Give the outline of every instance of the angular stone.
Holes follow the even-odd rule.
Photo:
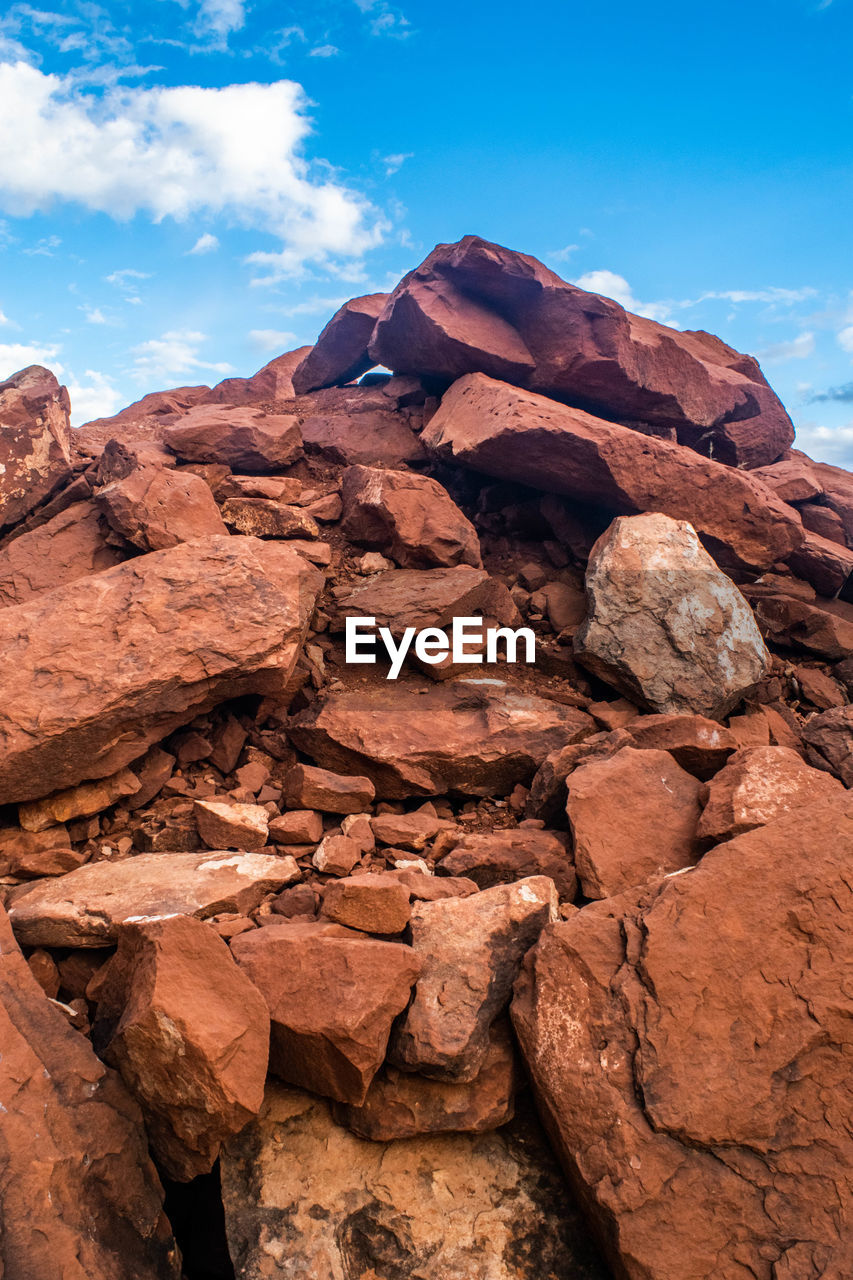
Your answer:
[[[134,795],[140,790],[140,780],[130,769],[124,768],[111,776],[62,791],[42,799],[21,804],[18,808],[19,823],[23,829],[32,832],[40,832],[58,824],[62,824],[77,818],[94,815],[114,804],[117,800]]]
[[[60,483],[71,478],[71,439],[69,423],[70,400],[67,391],[47,369],[33,364],[0,383],[0,528],[15,524],[51,495]]]
[[[120,1280],[131,1275],[137,1280],[177,1280],[181,1273],[179,1256],[162,1210],[163,1192],[148,1153],[141,1114],[117,1075],[99,1062],[86,1038],[71,1028],[61,1010],[48,1001],[16,945],[5,914],[0,907],[0,1105],[3,1109],[3,1141],[0,1156],[0,1196],[3,1206],[3,1231],[0,1240],[0,1272],[10,1280]]]
[[[519,692],[501,681],[466,679],[424,689],[399,679],[389,687],[330,694],[290,720],[287,732],[296,746],[325,767],[363,771],[374,783],[378,797],[392,799],[457,792],[468,795],[508,795],[517,783],[527,784],[549,751],[594,732],[594,722],[581,710]]]
[[[792,457],[753,470],[753,475],[774,490],[779,498],[789,504],[807,502],[821,495],[822,488],[812,467],[805,458]]]
[[[528,878],[512,885],[501,885],[466,898],[455,897],[436,902],[415,904],[412,909],[412,947],[423,966],[411,1004],[393,1032],[388,1059],[395,1066],[440,1080],[471,1081],[481,1070],[488,1052],[490,1027],[507,1003],[524,955],[549,921],[557,918],[557,898],[553,882],[542,876]]]
[[[368,933],[387,935],[401,933],[409,923],[411,913],[409,892],[405,885],[392,876],[380,874],[363,874],[330,881],[323,890],[322,912],[324,916],[342,925]]]
[[[323,822],[321,813],[314,810],[291,810],[269,821],[269,838],[277,844],[315,844],[321,840],[323,835]]]
[[[410,625],[419,630],[429,627],[444,627],[452,623],[453,618],[477,615],[493,618],[502,625],[515,625],[521,620],[506,586],[483,570],[466,565],[452,567],[415,570],[389,570],[347,585],[336,601],[331,623],[333,630],[342,630],[347,617],[375,617],[377,627],[388,626],[396,638]]]
[[[451,830],[455,823],[420,811],[408,814],[380,814],[371,819],[371,828],[375,837],[380,843],[420,853],[442,830]]]
[[[567,812],[574,843],[575,865],[586,898],[607,898],[656,875],[674,872],[691,866],[695,860],[701,784],[677,764],[667,751],[624,748],[609,758],[583,763],[568,776]]]
[[[825,767],[849,788],[853,788],[853,707],[846,706],[833,709],[810,718],[803,728],[802,736],[809,749],[809,757],[813,763]]]
[[[140,761],[135,763],[134,772],[140,784],[139,789],[130,797],[125,798],[124,807],[133,811],[146,805],[156,797],[172,776],[177,758],[155,745]]]
[[[697,837],[707,843],[716,844],[824,800],[828,802],[844,790],[842,783],[828,773],[809,767],[795,751],[781,746],[760,746],[737,751],[709,785],[709,796],[698,826]]]
[[[193,811],[201,839],[210,849],[236,849],[251,851],[262,849],[267,843],[270,816],[262,806],[213,800],[203,800],[194,802]]]
[[[411,947],[323,931],[337,926],[285,924],[240,935],[232,941],[233,956],[266,1000],[272,1020],[270,1070],[281,1079],[343,1102],[361,1104],[384,1058],[393,1019],[405,1008],[421,966]]]
[[[314,519],[302,508],[285,505],[273,499],[240,497],[227,499],[222,506],[222,517],[227,525],[241,533],[264,538],[318,538],[319,529]]]
[[[347,465],[358,464],[389,467],[426,460],[427,454],[415,431],[423,425],[423,408],[404,409],[399,407],[379,388],[360,384],[317,392],[300,398],[295,404],[306,453],[319,456],[330,462]]]
[[[839,593],[853,574],[853,551],[816,533],[806,530],[802,543],[786,559],[792,573],[811,584],[819,594],[831,598]]]
[[[757,684],[766,669],[768,656],[751,610],[736,586],[721,572],[699,542],[691,525],[656,514],[617,519],[594,547],[585,579],[590,606],[589,616],[574,640],[575,655],[594,673],[658,713],[697,713],[721,719]]]
[[[836,543],[843,547],[847,545],[842,518],[830,508],[814,502],[805,502],[800,504],[798,508],[804,527],[809,531],[825,539]]]
[[[375,795],[375,787],[369,777],[346,775],[310,765],[296,764],[285,776],[283,786],[283,798],[292,809],[316,809],[322,812],[349,814],[359,813],[369,810]]]
[[[388,294],[377,293],[351,299],[340,308],[322,330],[314,347],[309,350],[293,374],[293,391],[298,395],[323,387],[355,381],[377,363],[368,356],[367,348],[376,322],[388,299]]]
[[[344,877],[349,876],[362,857],[363,849],[359,842],[341,834],[329,833],[319,844],[313,854],[312,861],[317,870],[329,875]]]
[[[466,878],[443,876],[439,878],[431,873],[426,873],[411,866],[403,866],[388,873],[401,880],[406,886],[412,900],[428,902],[437,901],[450,897],[466,897],[478,892],[479,888],[474,881]]]
[[[423,433],[423,443],[451,461],[485,473],[623,513],[658,512],[692,524],[717,561],[731,567],[761,570],[785,559],[803,541],[804,531],[796,513],[747,473],[710,460],[669,441],[655,439],[478,374],[470,374],[453,385]]]
[[[485,1132],[498,1128],[512,1119],[517,1081],[512,1043],[504,1020],[498,1020],[491,1029],[489,1046],[480,1071],[472,1081],[459,1083],[432,1080],[388,1066],[375,1077],[361,1107],[337,1103],[333,1107],[334,1118],[358,1137],[384,1142],[430,1134],[454,1132]]]
[[[56,826],[40,833],[33,833],[14,828],[0,829],[0,874],[15,876],[22,879],[40,878],[44,876],[62,875],[83,864],[89,855],[72,850],[70,836],[64,826]]]
[[[794,673],[803,698],[814,706],[824,710],[839,706],[845,705],[847,700],[839,682],[821,669],[799,665],[794,668]]]
[[[290,399],[295,394],[292,378],[294,372],[311,350],[310,346],[304,346],[276,357],[250,378],[233,377],[225,379],[206,392],[199,403],[212,404],[222,403],[231,406],[256,405],[265,407],[272,402]]]
[[[707,778],[723,766],[739,744],[731,730],[703,716],[690,714],[654,714],[637,717],[626,726],[634,745],[639,749],[667,750],[682,768],[700,778]]]
[[[178,387],[169,391],[150,393],[111,417],[96,419],[73,431],[72,441],[75,452],[86,458],[99,458],[112,441],[157,443],[161,441],[164,427],[175,421],[192,407],[202,402],[210,390],[207,386]]]
[[[38,527],[15,538],[0,549],[0,606],[20,604],[36,595],[121,563],[126,557],[125,553],[107,542],[97,510],[91,502],[77,502]]]
[[[245,693],[281,693],[292,671],[321,585],[321,575],[300,556],[283,545],[241,538],[217,537],[151,554],[39,596],[25,604],[0,611],[0,646],[5,658],[0,674],[0,803],[27,800],[95,778],[106,777],[144,753],[147,746],[222,701]]]
[[[482,890],[501,884],[511,884],[529,876],[546,876],[554,881],[560,901],[573,901],[577,891],[577,877],[565,835],[552,831],[523,828],[466,833],[437,865],[441,874],[473,880]]]
[[[235,471],[256,474],[276,471],[291,464],[302,454],[302,442],[297,420],[293,415],[267,414],[250,407],[233,408],[200,405],[190,410],[173,426],[166,428],[163,433],[164,442],[177,457],[190,462],[223,463]]]
[[[99,984],[94,1038],[104,1059],[118,1069],[125,1083],[143,1109],[148,1136],[159,1163],[169,1178],[185,1181],[211,1170],[223,1142],[240,1131],[259,1111],[263,1098],[269,1052],[269,1016],[264,998],[234,962],[227,946],[206,923],[184,916],[124,924],[118,932],[118,949]]]
[[[680,442],[732,466],[755,467],[778,460],[795,438],[792,423],[753,359],[732,349],[711,334],[676,330],[625,311],[616,301],[569,285],[535,259],[471,235],[453,245],[440,245],[396,287],[377,323],[369,349],[372,360],[398,372],[428,374],[450,380],[475,371],[602,412],[608,417],[638,425],[640,430],[677,433]]]
[[[216,488],[217,499],[246,497],[251,498],[264,498],[287,504],[298,502],[303,492],[302,482],[295,477],[251,476],[230,475]]]
[[[590,906],[547,931],[525,965],[512,1010],[516,1031],[553,1139],[611,1251],[614,1271],[628,1280],[716,1280],[725,1276],[843,1278],[849,1269],[853,1233],[850,1059],[853,1037],[846,986],[853,931],[850,861],[853,854],[853,796],[843,794],[719,845],[692,871],[649,885],[641,894]]]
[[[352,465],[344,472],[342,490],[344,513],[342,529],[353,541],[385,552],[402,568],[426,568],[464,564],[482,568],[478,536],[475,529],[436,480],[414,473]]]
[[[125,477],[113,481],[96,490],[95,503],[114,530],[143,551],[163,550],[194,539],[227,534],[226,529],[209,486],[199,477],[188,471],[154,465],[139,465]]]
[[[301,874],[294,858],[207,850],[200,852],[143,854],[117,861],[104,861],[83,866],[56,880],[38,882],[13,891],[9,903],[9,916],[21,945],[56,947],[100,947],[115,939],[123,922],[179,914],[204,919],[228,910],[245,914],[259,905],[265,895],[299,879]]]

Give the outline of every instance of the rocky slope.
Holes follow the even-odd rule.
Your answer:
[[[6,1030],[0,1052],[0,1274],[7,1280],[267,1280],[845,1280],[851,1273],[853,942],[853,476],[796,452],[790,420],[755,362],[708,334],[676,332],[567,284],[530,257],[469,237],[436,250],[390,294],[353,299],[332,318],[314,346],[281,356],[252,378],[154,393],[116,416],[70,430],[67,393],[46,369],[29,368],[0,385],[0,1011]],[[359,618],[373,620],[360,650],[347,647]],[[462,618],[472,639],[453,646]]]

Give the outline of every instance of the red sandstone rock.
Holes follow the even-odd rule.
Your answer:
[[[479,540],[475,529],[438,482],[428,477],[409,472],[393,471],[353,465],[344,472],[342,494],[344,509],[342,529],[355,542],[387,552],[400,567],[425,568],[463,564],[481,568]]]
[[[849,788],[853,788],[853,707],[847,706],[833,709],[811,718],[803,728],[803,738],[808,748],[810,762],[819,767],[825,767]]]
[[[841,795],[719,845],[690,872],[656,882],[637,895],[590,906],[546,931],[525,967],[512,1009],[520,1044],[553,1140],[609,1247],[614,1271],[630,1280],[720,1280],[724,1276],[844,1278],[851,1254],[850,1054],[853,1042],[845,985],[853,924],[849,868],[853,847],[853,797]]]
[[[707,778],[723,766],[739,744],[733,733],[715,721],[699,715],[687,714],[654,714],[637,717],[626,726],[634,745],[639,749],[658,749],[668,751],[682,768],[700,778]]]
[[[262,849],[267,843],[270,816],[262,806],[213,800],[201,800],[194,803],[193,810],[199,833],[204,843],[211,849],[237,849],[249,851]]]
[[[267,414],[250,407],[234,408],[200,405],[187,412],[175,425],[164,429],[163,436],[166,445],[177,457],[191,462],[224,463],[235,471],[253,474],[277,471],[293,462],[301,453],[301,437],[296,419],[289,415]]]
[[[318,845],[312,856],[313,865],[320,871],[330,876],[348,877],[362,857],[363,850],[361,844],[356,840],[342,834],[328,833]]]
[[[71,848],[71,837],[63,824],[38,833],[34,833],[15,828],[0,829],[0,875],[12,875],[21,879],[40,878],[46,876],[63,875],[86,862],[87,854],[77,852]]]
[[[270,1070],[287,1081],[340,1101],[360,1105],[384,1058],[393,1019],[408,1003],[410,992],[420,970],[420,959],[403,944],[376,941],[332,932],[337,926],[285,924],[241,935],[232,942],[233,956],[267,1001],[272,1023]]]
[[[843,547],[847,546],[843,522],[841,517],[830,508],[815,502],[804,502],[799,504],[798,508],[802,522],[806,529],[822,538],[836,543]]]
[[[377,626],[388,626],[397,638],[406,628],[445,627],[456,617],[479,615],[493,618],[502,625],[519,625],[518,612],[505,585],[485,571],[468,565],[441,568],[389,570],[346,585],[337,598],[332,623],[333,630],[342,630],[346,617],[375,617]]]
[[[426,846],[441,831],[446,831],[455,827],[453,822],[422,811],[417,811],[409,814],[379,814],[371,820],[371,828],[374,835],[381,844],[389,845],[415,852],[421,852]]]
[[[283,787],[284,799],[290,807],[300,809],[317,809],[323,812],[350,814],[363,812],[369,809],[375,794],[374,785],[368,777],[341,774],[309,765],[297,764],[285,776]]]
[[[669,873],[691,866],[695,859],[700,783],[677,764],[668,752],[625,747],[610,758],[582,764],[569,775],[567,811],[574,842],[575,865],[586,897],[607,898],[660,873]]]
[[[170,1178],[185,1181],[210,1170],[224,1141],[242,1129],[262,1104],[269,1052],[269,1016],[264,998],[234,962],[226,944],[203,922],[181,915],[122,925],[118,935],[118,949],[99,985],[95,1038],[106,1061],[117,1068],[144,1112],[148,1136],[159,1163]]]
[[[0,549],[0,606],[24,603],[33,596],[121,563],[126,557],[126,553],[108,543],[102,520],[92,502],[77,502],[44,524],[15,538]]]
[[[154,553],[45,594],[19,606],[0,611],[0,646],[5,658],[0,674],[0,739],[5,743],[0,768],[0,803],[32,799],[52,790],[110,774],[144,753],[147,746],[224,699],[250,692],[280,692],[287,684],[312,612],[321,577],[302,557],[282,545],[241,538],[218,537]]]
[[[140,789],[139,779],[130,769],[124,768],[108,777],[65,790],[44,798],[19,805],[18,812],[20,825],[27,831],[39,832],[57,824],[65,823],[80,817],[91,816],[107,808],[118,800],[135,795]]]
[[[262,405],[291,398],[295,394],[292,379],[294,371],[311,351],[311,347],[305,346],[276,357],[250,378],[233,377],[225,379],[201,396],[199,403],[210,404],[224,404],[229,406]]]
[[[393,876],[380,874],[361,874],[328,882],[323,892],[322,911],[324,916],[338,923],[363,932],[387,935],[401,933],[409,923],[411,913],[408,888]]]
[[[270,498],[228,498],[222,505],[222,517],[227,525],[238,532],[264,538],[319,538],[319,529],[314,519],[303,508],[286,505]]]
[[[423,407],[403,408],[381,388],[360,385],[331,388],[300,397],[295,404],[306,453],[337,463],[396,467],[408,462],[424,461],[427,455],[416,433],[423,425]]]
[[[709,795],[696,833],[700,840],[715,844],[824,800],[828,802],[844,790],[840,781],[826,773],[808,766],[795,751],[779,746],[761,746],[737,751],[709,785]]]
[[[367,348],[377,319],[386,304],[389,295],[378,293],[355,298],[347,302],[339,309],[321,332],[314,347],[309,350],[293,374],[293,387],[297,396],[318,388],[355,381],[376,363],[368,354]]]
[[[803,457],[791,457],[754,470],[754,475],[773,490],[781,500],[790,504],[806,502],[821,495],[822,487],[810,462]]]
[[[323,831],[322,813],[310,810],[292,810],[272,819],[269,823],[269,838],[277,844],[315,844],[322,839]]]
[[[161,441],[164,428],[197,404],[201,403],[210,390],[207,386],[182,387],[163,392],[150,393],[112,417],[93,420],[72,432],[72,442],[75,453],[86,458],[100,458],[111,441],[156,443]]]
[[[806,530],[802,544],[787,557],[787,562],[794,575],[812,584],[818,593],[827,597],[833,597],[839,593],[853,572],[853,551],[816,533]]]
[[[509,479],[623,513],[657,512],[690,522],[719,562],[734,567],[761,569],[789,556],[805,535],[796,513],[750,475],[701,457],[679,445],[649,437],[476,373],[462,378],[445,394],[439,409],[423,433],[423,442],[447,459],[500,478]]]
[[[744,589],[751,600],[755,617],[763,636],[768,642],[804,650],[831,659],[844,659],[853,649],[853,605],[838,600],[816,599],[812,601],[785,594],[756,594],[753,587]]]
[[[189,472],[156,465],[139,465],[126,476],[105,485],[96,492],[95,503],[114,530],[143,551],[163,550],[191,540],[214,535],[223,535],[227,532],[209,487],[203,480]]]
[[[68,392],[47,369],[33,365],[0,382],[0,528],[15,524],[51,495],[61,482],[71,478],[71,441],[68,417],[70,408]]]
[[[439,864],[440,873],[471,879],[482,889],[517,881],[530,876],[546,876],[553,880],[561,901],[573,901],[578,888],[573,860],[567,846],[566,837],[556,832],[523,827],[522,828],[465,834]]]

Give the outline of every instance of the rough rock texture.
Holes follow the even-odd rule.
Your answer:
[[[227,533],[226,528],[209,487],[201,478],[189,472],[155,465],[141,465],[132,470],[129,475],[106,484],[97,491],[95,500],[98,507],[114,530],[143,551],[163,550],[190,540]]]
[[[853,707],[847,706],[832,709],[810,719],[803,729],[803,737],[809,749],[809,758],[812,764],[826,768],[842,781],[846,787],[853,788]]]
[[[423,462],[427,456],[416,432],[423,424],[423,407],[403,407],[391,392],[396,379],[392,379],[385,387],[360,384],[327,389],[299,398],[295,404],[306,454],[346,465],[357,464],[391,467],[398,467],[407,462]]]
[[[293,373],[293,388],[297,395],[319,388],[353,381],[369,370],[376,363],[368,354],[367,349],[376,321],[388,299],[388,294],[378,293],[351,299],[339,309],[323,329],[314,347],[310,349]]]
[[[201,839],[211,849],[238,849],[249,851],[262,849],[267,843],[269,824],[267,811],[261,806],[212,800],[194,802],[194,815]]]
[[[853,844],[853,797],[843,795],[733,839],[708,853],[696,869],[649,886],[642,894],[591,906],[548,930],[528,960],[513,1003],[514,1022],[548,1127],[610,1250],[618,1276],[639,1280],[840,1280],[848,1274],[853,1240],[851,1228],[850,1063],[853,1023],[846,981],[853,923],[849,867]]]
[[[794,430],[786,411],[765,380],[756,361],[728,347],[713,335],[699,331],[678,331],[629,313],[613,300],[567,284],[537,260],[471,235],[452,245],[440,245],[395,288],[378,322],[369,348],[373,361],[399,372],[431,374],[451,379],[477,371],[583,406],[603,410],[606,417],[675,429],[681,442],[732,465],[758,466],[776,461],[793,441]]]
[[[283,783],[283,793],[288,806],[295,809],[317,809],[323,812],[349,814],[360,813],[369,809],[375,795],[375,789],[369,777],[346,775],[308,765],[297,764],[286,773]]]
[[[23,803],[18,806],[18,821],[25,831],[39,832],[76,818],[95,815],[120,799],[133,796],[141,790],[140,780],[134,772],[127,768],[123,768],[108,777],[65,790],[39,800]]]
[[[0,382],[0,528],[16,523],[52,494],[59,484],[71,476],[71,440],[68,416],[70,408],[68,392],[47,369],[33,365]]]
[[[762,569],[786,558],[805,537],[796,513],[764,485],[747,474],[702,457],[667,440],[655,439],[478,374],[462,377],[444,396],[440,407],[423,433],[423,443],[457,464],[627,514],[654,510],[691,523],[719,562],[736,567]]]
[[[229,377],[225,379],[209,390],[205,388],[205,393],[198,402],[206,404],[225,404],[229,406],[252,405],[264,405],[271,402],[289,399],[295,394],[292,378],[294,372],[312,349],[304,346],[276,357],[250,378]]]
[[[589,1239],[589,1234],[567,1192],[532,1116],[497,1133],[431,1136],[386,1144],[361,1140],[335,1124],[327,1104],[307,1094],[270,1083],[260,1119],[229,1145],[222,1158],[222,1179],[228,1237],[237,1275],[243,1280],[378,1280],[589,1280],[610,1280]]]
[[[480,615],[493,618],[502,625],[517,624],[518,612],[505,585],[482,570],[466,564],[452,567],[415,570],[388,570],[348,585],[337,600],[333,626],[342,630],[346,617],[375,617],[377,626],[388,626],[396,637],[410,625],[419,630],[428,627],[442,627],[452,623],[453,617]]]
[[[582,764],[567,777],[568,798],[566,807],[573,838],[575,865],[586,898],[607,898],[660,873],[670,873],[691,866],[695,857],[701,783],[677,764],[667,751],[624,748],[611,757]]]
[[[233,956],[267,1002],[271,1019],[270,1070],[282,1079],[342,1102],[361,1104],[385,1056],[393,1019],[405,1008],[421,968],[420,957],[403,944],[364,939],[338,926],[284,923],[238,936],[232,943]]]
[[[264,895],[300,878],[294,858],[207,850],[203,852],[143,854],[116,862],[104,861],[84,866],[57,880],[40,881],[13,892],[8,911],[17,938],[25,946],[101,947],[117,936],[119,926],[127,920],[178,913],[204,918],[226,911],[246,911],[258,905]]]
[[[0,1235],[0,1273],[9,1280],[123,1280],[179,1280],[179,1257],[162,1210],[162,1190],[148,1153],[139,1111],[116,1074],[100,1063],[86,1039],[71,1028],[61,1010],[48,1001],[16,945],[4,911],[0,908],[0,1103],[3,1121],[0,1148],[0,1198],[3,1208],[3,1229]]]
[[[574,642],[575,652],[584,664],[609,683],[659,713],[693,712],[721,719],[756,685],[764,672],[769,658],[751,610],[733,583],[716,566],[689,525],[658,514],[618,518],[593,549],[585,578],[590,611]]]
[[[222,517],[226,524],[240,533],[267,538],[318,538],[319,529],[314,519],[303,509],[265,498],[240,497],[227,499],[222,506]]]
[[[573,860],[564,834],[531,828],[464,834],[437,866],[441,874],[472,879],[482,890],[503,883],[511,883],[529,876],[546,876],[553,880],[561,901],[572,901],[576,895],[577,881]]]
[[[372,874],[363,874],[332,881],[326,885],[323,895],[322,911],[324,916],[342,925],[370,933],[387,935],[401,933],[409,923],[411,914],[408,888],[392,876]]]
[[[578,709],[517,692],[500,681],[467,679],[429,688],[425,693],[399,679],[392,687],[329,695],[320,703],[290,720],[289,733],[296,746],[325,767],[362,772],[373,780],[378,796],[392,798],[458,792],[475,795],[508,794],[517,783],[527,783],[548,752],[568,741],[579,740],[595,730],[591,718]]]
[[[0,549],[0,606],[21,604],[38,594],[116,565],[127,559],[127,553],[108,542],[101,518],[92,502],[77,502],[44,524],[11,540]]]
[[[0,644],[5,658],[0,676],[0,803],[31,799],[87,779],[107,776],[143,753],[148,745],[223,699],[249,692],[276,692],[284,687],[294,665],[322,578],[297,552],[249,539],[217,537],[149,555],[0,612]]]
[[[302,442],[296,418],[290,415],[267,414],[253,407],[229,408],[203,405],[195,407],[181,417],[177,423],[163,430],[163,439],[169,449],[178,457],[189,462],[225,464],[235,471],[253,474],[274,472],[294,461],[301,453]]]
[[[507,1003],[523,957],[548,922],[556,919],[557,898],[553,882],[542,876],[526,878],[513,885],[500,885],[469,897],[415,904],[412,909],[412,947],[423,966],[411,1004],[394,1030],[388,1059],[396,1066],[440,1080],[471,1081],[481,1070],[488,1052],[490,1027]]]
[[[641,749],[660,749],[668,751],[682,768],[700,778],[708,777],[721,767],[737,748],[738,743],[731,730],[703,716],[688,714],[652,714],[638,717],[627,726],[634,745]]]
[[[401,567],[424,568],[465,564],[480,568],[482,564],[477,532],[439,483],[430,478],[412,473],[353,465],[344,472],[342,494],[344,509],[343,530],[352,540],[369,547],[380,548]]]
[[[95,1038],[104,1059],[117,1069],[144,1112],[147,1132],[159,1164],[170,1178],[185,1181],[210,1170],[224,1141],[241,1130],[261,1108],[269,1053],[269,1018],[263,997],[234,962],[226,944],[203,922],[181,915],[123,924],[118,933],[118,949],[99,984]]]
[[[696,831],[700,840],[715,844],[823,800],[829,802],[844,790],[842,783],[831,775],[811,767],[792,749],[779,746],[762,746],[738,750],[709,784],[709,796]]]

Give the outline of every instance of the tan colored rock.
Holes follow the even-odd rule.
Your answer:
[[[573,642],[578,659],[603,679],[660,713],[695,713],[721,719],[759,682],[769,658],[750,608],[734,584],[716,566],[688,524],[657,514],[617,519],[594,547],[585,576],[590,615]]]
[[[329,875],[343,877],[348,877],[362,857],[363,849],[360,842],[342,834],[330,833],[321,840],[312,856],[313,865],[321,872]]]
[[[374,786],[368,777],[345,775],[308,765],[297,764],[284,776],[283,793],[286,803],[293,808],[305,809],[312,808],[322,812],[351,814],[363,812],[369,809],[375,795]]]
[[[238,849],[250,851],[261,849],[267,844],[269,825],[269,815],[262,806],[213,800],[194,801],[193,810],[199,833],[204,843],[211,849]]]
[[[96,491],[95,503],[114,530],[143,551],[163,550],[194,539],[226,534],[226,529],[209,486],[199,477],[186,470],[180,471],[160,465],[139,465],[126,476],[106,484]]]
[[[42,525],[13,539],[0,549],[0,606],[20,604],[36,595],[121,563],[126,557],[125,553],[107,542],[97,510],[89,501],[73,504]]]
[[[464,564],[482,568],[478,536],[475,529],[436,480],[415,473],[352,465],[343,474],[342,495],[344,512],[342,527],[347,536],[356,542],[387,554],[402,568],[426,568]]]
[[[222,506],[222,516],[226,524],[240,533],[265,538],[319,538],[319,529],[314,519],[304,509],[265,498],[239,497],[226,499]]]
[[[282,692],[295,664],[321,582],[320,574],[286,546],[241,538],[217,537],[151,554],[37,597],[25,604],[0,611],[0,643],[5,659],[0,675],[0,739],[5,743],[0,768],[0,802],[24,801],[117,772],[162,737],[222,701],[241,694]]]
[[[509,1000],[524,954],[534,944],[545,925],[557,917],[557,897],[552,880],[539,876],[485,890],[470,897],[415,904],[412,909],[412,947],[423,966],[411,1005],[394,1029],[388,1059],[395,1066],[441,1080],[470,1081],[481,1071],[488,1050],[490,1028]]]
[[[760,746],[737,751],[709,785],[709,796],[698,826],[697,837],[707,844],[716,844],[824,800],[830,801],[844,790],[842,783],[828,773],[812,768],[793,750],[779,746]]]
[[[27,831],[40,832],[58,824],[62,824],[77,818],[94,815],[109,807],[118,800],[138,793],[141,788],[140,780],[129,768],[123,768],[111,776],[65,790],[39,800],[24,803],[18,806],[18,814],[21,827]]]
[[[483,890],[499,884],[510,884],[530,876],[547,876],[555,883],[560,901],[573,901],[577,891],[577,879],[573,862],[564,833],[524,827],[463,834],[450,853],[441,859],[438,866],[442,874],[471,879]]]
[[[140,1111],[116,1074],[100,1063],[87,1039],[72,1029],[57,1006],[48,1001],[16,945],[4,911],[0,908],[0,1102],[3,1120],[3,1140],[0,1155],[0,1199],[3,1205],[3,1229],[0,1239],[0,1273],[11,1280],[128,1280],[178,1280],[181,1270],[178,1252],[162,1210],[163,1192],[148,1152]]]
[[[456,680],[427,688],[399,679],[389,687],[330,694],[290,720],[288,733],[296,746],[325,767],[363,772],[374,782],[378,797],[391,799],[456,792],[471,795],[507,795],[517,783],[527,783],[548,752],[568,742],[582,739],[594,731],[594,721],[578,709],[516,691],[501,681]]]
[[[401,933],[407,926],[411,918],[410,895],[407,887],[393,876],[381,874],[362,874],[342,878],[328,883],[323,890],[322,912],[325,917],[345,926],[368,933],[387,935]]]
[[[796,513],[747,473],[704,458],[681,445],[654,438],[476,373],[455,382],[423,433],[424,443],[443,457],[482,472],[623,513],[658,512],[691,523],[722,565],[763,570],[788,557],[805,535]]]
[[[298,879],[301,873],[293,858],[206,850],[202,852],[143,854],[117,861],[104,861],[83,866],[58,880],[43,881],[14,890],[9,903],[9,916],[21,945],[57,947],[101,947],[114,939],[124,921],[181,914],[204,919],[228,910],[244,914],[259,905],[264,895]]]
[[[169,1177],[184,1182],[211,1169],[223,1142],[241,1130],[259,1111],[263,1098],[269,1052],[269,1016],[264,999],[233,960],[226,944],[204,922],[179,915],[122,925],[118,933],[118,948],[99,985],[95,1039],[105,1060],[118,1069],[126,1085],[143,1109],[148,1137],[160,1165]]]
[[[310,348],[292,375],[295,394],[300,395],[318,388],[355,381],[377,363],[368,356],[367,348],[377,319],[390,295],[378,293],[351,299],[340,308],[322,330],[314,347]]]
[[[393,1019],[406,1007],[421,966],[419,958],[406,946],[359,937],[332,924],[284,924],[243,934],[231,943],[235,959],[267,1001],[272,1023],[270,1070],[284,1080],[343,1102],[361,1104],[385,1056]]]
[[[183,414],[179,421],[163,431],[163,441],[177,457],[190,462],[223,463],[234,471],[255,474],[274,472],[289,465],[302,455],[302,442],[297,420],[293,415],[268,414],[253,407],[237,407],[198,405]]]
[[[575,864],[585,897],[606,899],[656,875],[670,873],[691,866],[695,860],[701,783],[677,764],[667,751],[624,748],[611,757],[582,764],[568,776],[567,812],[574,843]]]
[[[707,778],[723,766],[739,744],[731,730],[703,716],[691,714],[654,714],[640,716],[630,722],[627,727],[634,745],[639,749],[667,750],[682,768],[700,778]]]
[[[407,814],[379,814],[370,820],[373,834],[380,843],[420,853],[441,831],[452,830],[454,822],[420,811]]]
[[[71,442],[69,422],[70,399],[67,391],[47,369],[33,364],[0,383],[0,529],[15,524],[51,495],[62,482],[71,478]]]

